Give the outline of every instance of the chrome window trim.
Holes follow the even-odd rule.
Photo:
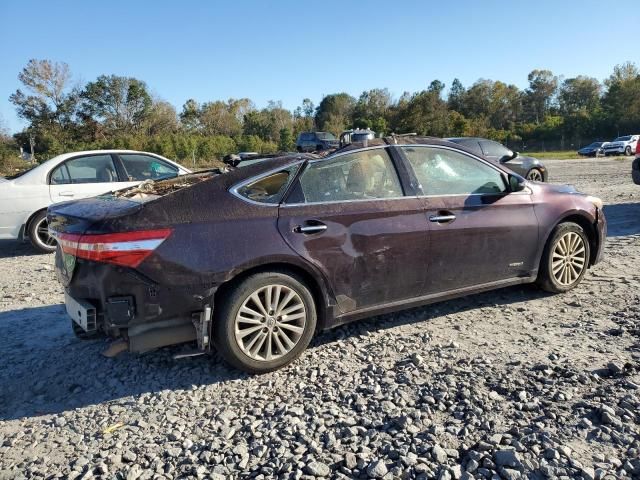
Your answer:
[[[399,200],[414,199],[419,198],[411,194],[411,196],[391,197],[374,198],[358,199],[340,200],[330,201],[316,202],[294,203],[283,203],[279,206],[284,207],[295,207],[304,206],[323,205],[327,205],[345,203],[363,202],[384,201],[392,201]]]
[[[284,171],[296,166],[298,167],[306,161],[303,158],[288,165],[272,169],[240,182],[227,189],[231,194],[243,201],[250,204],[265,207],[279,207],[282,201],[282,199],[277,203],[259,202],[248,198],[242,195],[238,192],[239,189],[251,183],[253,183],[278,172]],[[298,172],[298,171],[294,172],[294,177]]]
[[[338,153],[336,154],[332,154],[322,158],[308,160],[309,165],[310,164],[318,162],[332,160],[349,154],[360,153],[358,152],[373,150],[378,149],[385,150],[390,160],[393,162],[393,158],[391,156],[387,151],[390,145],[375,145],[377,146],[366,147],[360,148]]]

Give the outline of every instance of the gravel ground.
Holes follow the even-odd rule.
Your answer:
[[[451,479],[494,478],[640,478],[640,188],[630,182],[630,159],[547,161],[553,182],[569,183],[604,199],[610,228],[605,260],[587,274],[581,286],[568,294],[551,296],[531,286],[505,289],[359,322],[322,334],[294,365],[272,374],[251,377],[228,368],[216,358],[202,357],[173,360],[182,347],[165,349],[140,356],[125,353],[112,360],[100,356],[106,342],[75,340],[64,312],[62,292],[54,278],[52,256],[33,255],[27,246],[6,242],[0,243],[0,355],[0,478],[256,478],[428,478]]]

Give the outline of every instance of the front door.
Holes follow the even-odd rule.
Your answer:
[[[311,161],[302,173],[279,211],[278,227],[283,237],[294,250],[321,271],[328,280],[342,313],[363,309],[377,305],[422,295],[424,291],[429,252],[427,231],[428,225],[421,201],[416,197],[405,197],[394,165],[384,147],[339,155],[329,160]]]
[[[421,197],[430,226],[430,255],[427,293],[437,293],[519,277],[527,276],[538,267],[535,265],[538,242],[538,223],[528,190],[520,192],[509,192],[504,173],[489,163],[450,148],[419,146],[407,146],[401,148],[414,172],[423,192]]]

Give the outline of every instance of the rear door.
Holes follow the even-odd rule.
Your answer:
[[[415,145],[400,147],[413,171],[422,191],[420,198],[423,203],[430,227],[429,253],[427,293],[436,293],[528,275],[536,267],[535,258],[538,242],[538,223],[528,191],[509,193],[503,172],[489,163],[457,150],[445,147]]]
[[[113,157],[109,154],[96,154],[76,157],[62,163],[52,170],[49,179],[49,193],[53,203],[82,198],[96,196],[122,187]]]
[[[405,196],[395,165],[385,148],[375,148],[342,154],[329,159],[310,162],[293,185],[288,196],[279,211],[278,227],[286,242],[300,255],[322,272],[332,288],[340,310],[344,313],[421,295],[424,291],[428,258],[428,225],[421,202],[416,196]]]

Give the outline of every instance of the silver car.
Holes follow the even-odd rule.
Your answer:
[[[529,180],[542,182],[546,182],[548,178],[548,174],[547,170],[541,161],[533,157],[523,156],[518,153],[511,150],[499,143],[495,141],[487,139],[474,137],[457,137],[445,139],[468,148],[477,154],[489,159],[506,165],[510,169]]]

